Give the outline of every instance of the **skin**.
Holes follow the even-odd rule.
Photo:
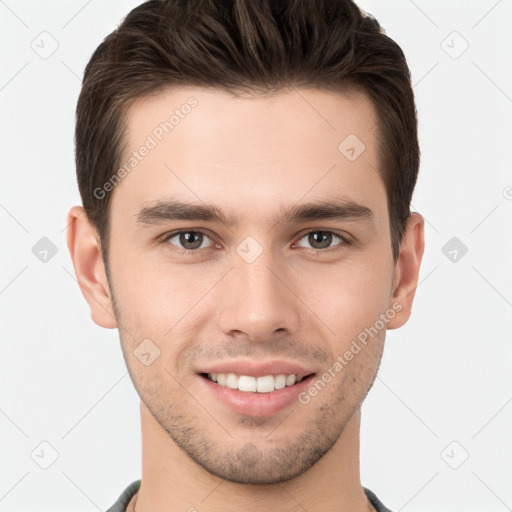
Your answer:
[[[140,147],[154,128],[192,95],[199,103],[114,189],[111,203],[110,284],[102,260],[97,234],[79,205],[69,211],[68,245],[81,290],[89,304],[93,320],[102,327],[119,329],[124,358],[141,401],[142,448],[142,483],[136,499],[136,512],[177,510],[222,511],[372,510],[361,486],[359,471],[360,407],[378,372],[386,331],[404,326],[410,315],[424,248],[424,220],[419,214],[411,213],[396,264],[392,257],[386,191],[378,170],[375,109],[364,93],[334,93],[314,89],[288,90],[272,96],[234,98],[225,92],[181,86],[136,102],[129,111],[128,153]],[[401,308],[380,332],[306,405],[297,403],[265,418],[234,413],[205,390],[196,372],[199,365],[227,359],[263,360],[282,359],[297,362],[322,377],[356,337],[396,304]],[[219,222],[170,220],[154,225],[141,225],[136,222],[140,209],[170,197],[192,203],[209,203],[240,218],[238,225],[229,227]],[[299,203],[320,201],[342,195],[372,209],[374,223],[351,219],[332,219],[293,223],[273,221],[286,207]],[[341,141],[351,132],[364,142],[366,150],[352,163],[337,149]],[[184,254],[183,238],[163,236],[179,229],[206,231],[201,247]],[[148,337],[160,349],[160,355],[147,367],[133,354],[137,346]],[[249,235],[261,245],[262,254],[250,264],[238,255],[236,247]],[[326,248],[308,234],[327,230],[352,242],[334,236]]]

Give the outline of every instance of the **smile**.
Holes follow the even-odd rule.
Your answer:
[[[293,374],[288,374],[268,375],[257,377],[245,375],[238,376],[234,373],[210,373],[202,375],[210,380],[217,383],[218,385],[245,392],[269,393],[293,385],[302,381],[304,377]]]
[[[292,374],[263,375],[258,377],[247,375],[239,375],[232,373],[200,373],[198,376],[205,393],[215,400],[235,413],[256,417],[267,417],[277,413],[297,403],[299,394],[306,389],[315,373],[299,376]]]

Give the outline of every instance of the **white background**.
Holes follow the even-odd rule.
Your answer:
[[[426,249],[412,318],[400,331],[389,331],[380,374],[364,405],[361,438],[361,479],[392,511],[474,511],[499,512],[512,509],[512,392],[510,367],[512,362],[512,68],[512,0],[363,0],[358,5],[375,16],[405,52],[411,69],[419,116],[422,163],[412,209],[426,217]],[[116,330],[103,330],[94,324],[75,279],[65,240],[66,213],[73,204],[80,204],[73,158],[74,114],[84,68],[97,45],[139,1],[62,0],[50,1],[0,0],[0,156],[0,194],[1,250],[0,297],[2,352],[0,362],[0,511],[5,512],[30,511],[91,511],[108,509],[128,484],[140,477],[141,455],[138,398],[126,370]],[[57,50],[44,60],[30,46],[44,30],[58,42]],[[44,264],[31,251],[42,237],[48,237],[57,247],[56,255]],[[469,251],[454,263],[441,250],[455,236]],[[58,459],[46,470],[39,466],[33,450],[49,463],[52,453],[45,440],[58,452]]]

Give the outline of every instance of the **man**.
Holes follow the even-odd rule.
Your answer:
[[[359,473],[360,408],[377,374],[387,330],[402,326],[410,316],[424,245],[424,219],[409,209],[419,167],[416,112],[407,63],[400,48],[350,0],[196,0],[150,1],[134,9],[97,49],[87,67],[77,108],[76,155],[78,182],[83,203],[69,211],[68,245],[80,287],[90,307],[93,320],[104,328],[118,328],[125,361],[141,401],[142,479],[130,484],[110,511],[162,512],[167,511],[388,511],[374,493],[361,485]]]

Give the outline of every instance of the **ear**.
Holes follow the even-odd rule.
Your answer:
[[[73,206],[68,214],[67,243],[80,289],[89,305],[93,321],[98,325],[105,328],[116,328],[117,324],[111,298],[111,293],[106,275],[97,232],[88,219],[82,206]]]
[[[398,313],[387,323],[387,329],[395,329],[404,325],[408,320],[411,314],[412,306],[418,281],[420,266],[424,250],[424,219],[419,213],[411,213],[406,225],[406,227],[400,248],[400,252],[395,269],[393,283],[393,292],[389,307]]]

